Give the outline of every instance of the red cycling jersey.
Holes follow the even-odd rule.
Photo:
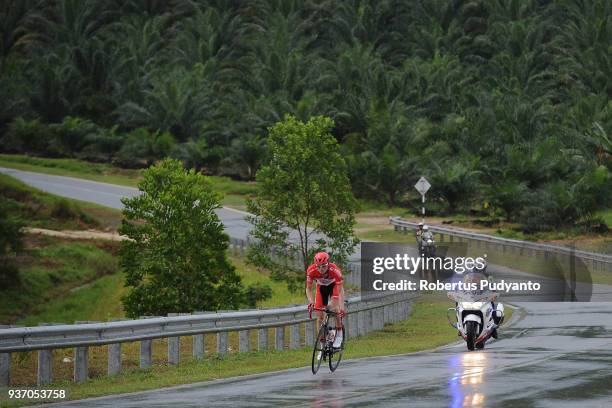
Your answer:
[[[342,284],[343,280],[341,271],[339,267],[333,263],[329,263],[327,277],[324,278],[322,273],[320,272],[315,264],[311,264],[307,269],[306,273],[307,277],[307,283],[310,284],[315,280],[317,281],[317,285],[323,286],[327,286],[333,283],[338,284]]]
[[[328,305],[328,300],[330,296],[333,298],[338,298],[340,294],[339,286],[343,283],[341,271],[335,264],[329,262],[327,277],[323,277],[323,274],[318,269],[315,264],[310,265],[306,271],[307,279],[307,283],[310,284],[316,279],[317,283],[315,293],[315,308],[321,309]]]

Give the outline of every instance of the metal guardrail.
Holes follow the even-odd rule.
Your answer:
[[[503,251],[514,252],[516,249],[520,255],[533,256],[541,255],[547,257],[552,254],[568,257],[573,256],[581,259],[594,270],[612,271],[612,255],[584,251],[564,246],[531,242],[505,238],[482,234],[449,227],[430,226],[430,230],[435,233],[441,235],[441,241],[444,241],[444,236],[448,236],[451,243],[454,236],[460,240],[482,242],[496,246],[501,246]],[[395,230],[404,232],[413,231],[417,227],[418,223],[405,220],[397,216],[389,217],[389,223],[394,226]]]
[[[216,354],[221,355],[229,353],[229,332],[238,332],[238,352],[246,352],[256,348],[250,342],[250,331],[257,331],[257,350],[268,350],[268,336],[270,330],[274,330],[274,349],[279,350],[287,348],[293,349],[312,345],[315,337],[315,320],[308,319],[306,305],[274,309],[204,312],[156,317],[144,317],[140,319],[105,322],[91,322],[72,324],[42,324],[37,327],[0,327],[0,387],[11,385],[11,353],[38,351],[37,385],[50,383],[53,379],[53,349],[74,348],[74,381],[85,381],[88,377],[89,347],[108,346],[108,374],[113,375],[121,372],[121,343],[140,342],[140,368],[146,368],[152,365],[152,340],[168,338],[168,364],[179,364],[180,337],[192,336],[192,354],[195,359],[204,358],[204,336],[216,336]],[[407,319],[415,293],[401,292],[390,294],[384,293],[366,298],[350,297],[345,322],[348,338],[364,335],[373,330],[383,329],[384,324]],[[229,249],[244,255],[249,242],[244,240],[232,238]],[[359,282],[359,264],[352,264],[348,267],[354,272],[346,275],[352,280]],[[290,336],[285,342],[285,331],[288,327]]]
[[[284,308],[240,311],[197,313],[193,314],[98,323],[47,325],[36,327],[11,327],[0,330],[0,386],[10,386],[11,352],[38,351],[37,384],[52,383],[52,349],[74,348],[74,381],[85,381],[88,377],[88,347],[108,345],[108,375],[118,374],[121,369],[121,343],[140,341],[140,368],[150,367],[152,360],[151,340],[168,337],[168,364],[179,364],[180,336],[193,336],[193,358],[204,358],[204,335],[213,335],[217,337],[217,355],[228,354],[229,332],[239,332],[239,352],[246,352],[252,350],[249,333],[252,329],[258,332],[258,350],[268,350],[268,331],[274,328],[275,350],[281,350],[286,348],[295,349],[313,344],[315,334],[315,320],[308,319],[306,305]],[[379,330],[387,323],[393,323],[407,318],[411,308],[411,302],[415,295],[402,292],[363,299],[359,297],[349,299],[348,312],[345,322],[348,337],[361,336],[373,330]],[[288,326],[290,335],[287,345],[285,341],[285,330]]]

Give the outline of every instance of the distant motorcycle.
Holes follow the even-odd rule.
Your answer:
[[[421,253],[423,257],[427,258],[431,258],[435,257],[436,248],[435,246],[435,242],[433,236],[431,237],[424,237],[421,241]]]
[[[486,342],[503,321],[504,317],[504,306],[499,302],[494,310],[493,303],[498,296],[497,293],[490,292],[482,294],[475,292],[449,292],[448,297],[456,302],[456,307],[447,309],[447,318],[452,327],[458,330],[460,334],[466,342],[468,350],[480,349],[484,349]],[[456,321],[452,323],[449,313],[451,311],[455,312]]]

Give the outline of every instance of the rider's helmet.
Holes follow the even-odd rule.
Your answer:
[[[484,274],[486,274],[487,267],[487,263],[486,260],[483,259],[482,263],[480,264],[477,263],[474,267],[474,272],[478,272]]]
[[[418,228],[421,228],[422,229],[424,225],[424,223],[423,222],[419,222],[418,224]]]
[[[425,225],[422,227],[423,231],[428,231],[429,229],[430,228],[426,225]]]
[[[325,252],[319,252],[315,254],[314,258],[314,262],[317,267],[327,266],[329,262],[329,255]]]

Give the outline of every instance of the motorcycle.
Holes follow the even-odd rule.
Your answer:
[[[431,258],[435,256],[435,242],[433,238],[434,237],[426,237],[422,238],[420,243],[422,256],[426,258]]]
[[[447,318],[451,326],[456,329],[466,342],[469,351],[476,349],[484,349],[486,341],[490,338],[496,329],[502,324],[504,317],[504,305],[500,303],[493,309],[493,303],[498,297],[497,293],[490,292],[486,293],[468,292],[449,292],[447,296],[456,302],[456,307],[447,309]],[[452,322],[449,314],[452,310],[455,314],[456,322]]]

